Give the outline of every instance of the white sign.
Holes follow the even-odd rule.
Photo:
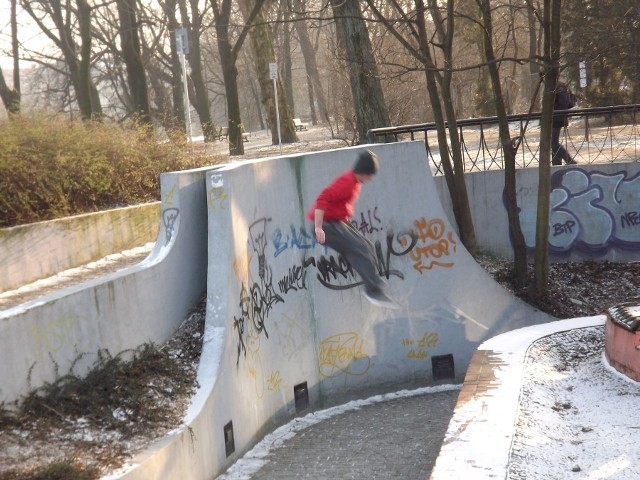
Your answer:
[[[580,86],[581,88],[585,88],[587,85],[586,63],[587,62],[583,61],[582,60],[579,64],[579,68]]]
[[[183,54],[185,55],[189,53],[188,37],[188,33],[186,28],[178,28],[175,32],[176,47],[178,54]]]
[[[273,80],[277,79],[277,63],[269,63],[270,77]]]

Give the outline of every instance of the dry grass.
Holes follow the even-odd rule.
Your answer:
[[[163,346],[145,344],[135,352],[124,352],[113,357],[103,352],[89,374],[83,379],[71,372],[31,392],[15,405],[0,408],[0,480],[24,480],[47,479],[81,480],[98,478],[103,471],[119,467],[127,456],[180,425],[190,398],[197,386],[196,373],[200,355],[204,325],[204,299],[172,338]]]
[[[49,117],[42,114],[36,117],[23,116],[0,122],[0,228],[88,212],[158,200],[160,196],[160,173],[220,163],[226,157],[208,154],[203,150],[189,148],[183,136],[165,142],[146,127],[133,124],[122,125],[118,124],[72,121],[62,117]]]

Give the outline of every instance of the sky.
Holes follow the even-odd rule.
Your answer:
[[[11,31],[9,22],[10,16],[10,6],[8,1],[2,1],[0,4],[0,64],[8,84],[12,81],[7,71],[13,68],[13,59],[11,55]],[[26,13],[22,12],[20,6],[18,6],[18,37],[20,42],[30,49],[36,50],[40,49],[49,44],[45,36]],[[21,62],[21,69],[27,63]]]

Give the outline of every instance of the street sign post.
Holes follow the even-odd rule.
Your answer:
[[[176,49],[180,60],[182,72],[183,95],[184,99],[184,109],[185,119],[188,136],[188,140],[192,142],[192,127],[190,111],[190,104],[188,90],[188,80],[185,55],[189,53],[188,40],[188,32],[186,28],[179,28],[175,30],[174,36],[175,34]]]
[[[277,62],[269,63],[270,77],[272,79],[273,83],[275,102],[276,114],[276,118],[278,137],[278,142],[280,153],[282,149],[281,144],[281,134],[279,112],[279,107],[277,87]]]

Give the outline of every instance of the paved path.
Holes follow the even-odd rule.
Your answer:
[[[247,479],[258,480],[337,479],[341,480],[354,479],[380,480],[394,478],[406,480],[428,480],[438,454],[459,393],[457,389],[366,403],[360,408],[349,408],[349,403],[338,413],[300,430],[291,437],[291,428],[286,427],[275,431],[218,479],[231,480]],[[266,457],[262,458],[262,453],[266,449]]]

